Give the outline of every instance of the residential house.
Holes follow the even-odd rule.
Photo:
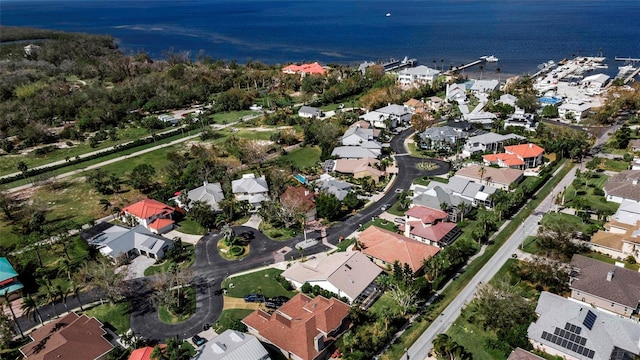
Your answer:
[[[139,225],[131,229],[118,225],[114,225],[107,228],[103,227],[100,232],[90,237],[83,233],[81,236],[91,245],[95,246],[103,255],[108,257],[117,262],[124,258],[130,259],[140,255],[159,260],[163,258],[167,251],[173,247],[173,241],[155,234],[143,226]]]
[[[509,105],[515,108],[516,106],[517,97],[513,95],[509,94],[505,94],[501,95],[498,101],[498,102],[503,104],[505,105]]]
[[[537,123],[534,118],[533,114],[526,114],[523,109],[516,109],[516,111],[504,120],[504,129],[507,129],[509,127],[522,127],[528,131],[534,131],[537,126]]]
[[[299,290],[306,283],[312,286],[316,285],[341,297],[347,298],[350,303],[356,302],[361,303],[380,291],[375,281],[382,270],[363,254],[357,251],[349,252],[338,252],[328,255],[323,253],[317,254],[307,261],[296,263],[284,271],[281,276],[291,283]]]
[[[380,170],[376,167],[380,162],[378,159],[370,158],[346,159],[340,159],[332,160],[333,164],[331,167],[330,171],[334,171],[345,174],[351,174],[356,179],[370,177],[373,181],[377,183],[385,178],[387,174],[386,171]]]
[[[265,176],[256,177],[252,172],[248,174],[243,174],[241,179],[233,180],[232,183],[232,192],[238,201],[246,201],[255,208],[259,207],[262,201],[268,199],[269,189]]]
[[[479,124],[485,129],[492,129],[493,125],[497,118],[497,116],[491,112],[481,111],[473,111],[462,115],[462,119],[471,123],[475,124]]]
[[[604,189],[606,200],[622,204],[621,203],[625,200],[632,201],[640,205],[640,170],[624,170],[608,179],[604,186]]]
[[[324,115],[323,111],[319,108],[307,106],[306,105],[301,107],[298,111],[298,116],[305,118],[319,118],[324,117]]]
[[[629,147],[632,153],[639,153],[640,151],[640,139],[633,139],[629,141]]]
[[[338,180],[330,175],[326,174],[322,174],[319,179],[314,182],[317,191],[335,195],[338,199],[338,200],[342,201],[347,194],[351,191],[351,184],[343,181]]]
[[[413,114],[411,110],[403,105],[395,104],[390,104],[390,103],[386,106],[375,110],[375,111],[382,114],[387,114],[392,121],[400,125],[409,124]]]
[[[540,166],[543,162],[543,157],[544,149],[536,144],[528,143],[529,144],[524,144],[508,146],[504,146],[505,152],[493,154],[483,155],[483,160],[486,165],[490,165],[495,164],[501,167],[506,168],[522,169],[523,170]]]
[[[159,115],[158,118],[159,120],[165,123],[171,124],[171,125],[175,126],[179,125],[179,122],[180,120],[172,115],[168,114],[161,114],[163,115]]]
[[[316,194],[312,191],[304,187],[296,186],[289,186],[280,196],[280,203],[287,208],[295,209],[296,213],[304,214],[306,223],[307,222],[315,221],[317,213],[316,206],[314,201]]]
[[[412,271],[419,272],[422,268],[424,261],[430,258],[439,252],[440,248],[404,236],[375,226],[370,226],[358,235],[358,240],[362,253],[370,257],[377,264],[385,268],[390,268],[397,261],[401,264],[408,264]]]
[[[498,80],[476,80],[471,87],[470,90],[475,96],[482,94],[489,94],[497,89],[499,83]]]
[[[423,65],[414,67],[406,68],[398,72],[398,82],[401,86],[405,86],[420,87],[428,84],[432,84],[439,75],[440,71],[433,69]]]
[[[609,312],[544,291],[540,295],[535,312],[538,316],[537,320],[528,327],[528,337],[534,348],[545,353],[567,359],[589,360],[632,359],[637,357],[640,353],[640,324],[636,321],[618,316]]]
[[[436,96],[432,96],[428,98],[427,99],[426,104],[430,110],[436,111],[440,110],[444,103],[444,99],[441,98]]]
[[[338,146],[333,149],[331,156],[344,159],[350,159],[373,158],[379,158],[382,152],[380,147],[379,149],[373,148],[369,148],[362,146]],[[369,142],[366,144],[374,144],[374,142]]]
[[[481,184],[478,180],[474,180],[455,175],[450,177],[448,183],[441,183],[434,180],[425,187],[421,187],[413,184],[412,188],[415,186],[414,195],[417,194],[427,192],[437,187],[444,189],[448,193],[466,200],[472,205],[476,206],[480,205],[491,208],[492,205],[489,199],[490,197],[497,189],[486,184]],[[459,217],[459,213],[454,217]]]
[[[446,87],[445,99],[452,104],[454,102],[458,104],[466,104],[467,100],[466,92],[466,88],[464,84],[455,83],[453,84],[448,84]]]
[[[425,112],[427,110],[426,108],[426,104],[422,101],[412,98],[404,102],[404,106],[409,109],[412,113],[416,114],[420,114]]]
[[[282,68],[282,72],[286,74],[299,74],[303,77],[309,75],[322,75],[326,74],[326,69],[317,62],[313,62],[315,63],[301,64],[302,65],[291,64]]]
[[[503,149],[504,145],[522,141],[527,139],[526,138],[518,135],[512,134],[503,135],[490,132],[481,135],[473,136],[467,139],[463,148],[463,154],[469,156],[474,153],[481,152],[497,152]]]
[[[389,123],[389,128],[395,128],[397,125],[397,119],[392,118],[389,114],[383,113],[376,111],[368,111],[359,117],[361,119],[370,123],[372,127],[377,128],[388,128],[387,123]]]
[[[505,168],[494,168],[489,166],[477,165],[472,165],[458,170],[455,175],[482,184],[490,186],[497,189],[508,191],[518,183],[524,179],[524,171],[519,169]]]
[[[359,64],[358,69],[364,77],[368,68],[377,64],[375,62],[371,62],[365,61],[363,63]]]
[[[369,126],[365,127],[361,126],[362,121],[359,122],[349,127],[341,139],[341,144],[345,146],[361,146],[368,147],[365,143],[371,142],[375,142],[378,144],[377,148],[381,148],[383,146],[376,141],[380,134],[380,130],[371,128]]]
[[[405,214],[405,223],[400,225],[400,231],[403,232],[405,237],[420,241],[440,248],[450,245],[456,239],[461,235],[461,231],[454,222],[447,222],[449,215],[447,212],[426,207],[420,206],[412,206]]]
[[[469,133],[454,127],[444,126],[437,126],[425,129],[425,131],[419,134],[421,141],[420,147],[424,149],[433,149],[437,150],[440,149],[453,150],[466,139],[469,137]]]
[[[570,279],[571,298],[578,300],[599,308],[627,317],[637,314],[640,309],[640,273],[577,254],[572,257]]]
[[[572,99],[558,106],[558,116],[561,118],[571,118],[579,122],[588,115],[588,113],[592,106],[592,104],[581,99]]]
[[[122,209],[123,218],[122,219],[125,223],[129,224],[133,222],[141,225],[155,233],[161,234],[170,231],[174,226],[173,216],[175,212],[175,208],[153,199],[144,199],[144,200],[137,202]]]
[[[508,360],[543,360],[545,359],[530,352],[529,352],[518,347],[512,351],[507,359]]]
[[[457,194],[445,184],[437,182],[432,182],[427,186],[412,184],[411,189],[413,191],[412,202],[412,206],[420,206],[436,210],[442,210],[444,205],[450,221],[455,222],[472,209],[473,201],[465,198],[459,194]]]
[[[20,298],[24,287],[22,283],[18,279],[18,273],[14,269],[6,257],[0,257],[0,299],[4,300],[5,294],[9,297],[7,300],[11,301],[17,298]]]
[[[221,211],[219,204],[224,198],[224,194],[220,182],[211,183],[204,181],[203,185],[187,192],[187,197],[188,201],[184,205],[181,201],[180,196],[173,197],[173,199],[180,208],[187,210],[196,202],[201,202],[210,206],[214,211]]]
[[[139,348],[132,351],[128,359],[129,360],[152,360],[151,355],[154,351],[154,347],[148,346],[140,348]]]
[[[593,249],[599,252],[604,253],[616,259],[625,259],[631,256],[637,261],[640,261],[640,219],[632,224],[622,222],[612,219],[604,225],[604,230],[597,231],[592,237],[589,246]],[[639,207],[635,207],[636,214],[640,212]]]
[[[29,334],[33,341],[21,347],[20,351],[27,360],[65,359],[84,360],[104,359],[114,346],[104,336],[108,333],[104,329],[103,324],[94,317],[81,316],[71,312],[63,317],[50,322],[41,327],[36,329]]]
[[[265,348],[255,336],[230,329],[229,328],[206,343],[193,360],[270,360],[270,356]]]
[[[248,332],[256,336],[261,340],[278,348],[287,359],[302,360],[328,359],[330,355],[331,345],[349,327],[348,317],[350,306],[334,298],[327,299],[322,296],[318,296],[312,299],[306,295],[299,293],[271,314],[261,310],[257,310],[245,317],[242,321],[248,328]]]

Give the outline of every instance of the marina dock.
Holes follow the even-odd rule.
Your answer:
[[[478,60],[477,60],[467,64],[459,66],[455,67],[457,66],[452,67],[451,71],[454,71],[452,72],[463,70],[468,68],[479,64],[484,62],[484,60],[480,59]]]

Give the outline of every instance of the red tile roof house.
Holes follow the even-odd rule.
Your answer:
[[[280,194],[280,201],[283,206],[290,209],[295,209],[297,212],[305,214],[305,221],[310,222],[316,219],[317,212],[314,199],[316,195],[314,192],[304,187],[294,186],[289,186],[281,196]]]
[[[405,224],[400,226],[400,231],[403,232],[405,237],[410,238],[441,248],[451,244],[456,238],[460,236],[461,232],[455,223],[451,222],[447,222],[448,216],[446,212],[422,206],[414,206],[405,213]]]
[[[270,315],[262,310],[255,310],[241,321],[248,327],[248,332],[258,337],[260,340],[274,345],[289,359],[304,360],[327,359],[330,355],[331,344],[349,327],[348,317],[350,306],[334,298],[329,299],[319,296],[312,299],[303,294],[298,294]]]
[[[401,264],[408,264],[414,272],[418,272],[422,269],[423,261],[430,258],[439,252],[440,248],[433,246],[375,226],[371,226],[360,233],[358,240],[362,253],[373,259],[375,263],[389,269],[396,260]]]
[[[27,360],[71,359],[76,360],[84,360],[103,359],[108,352],[114,347],[104,336],[106,333],[101,322],[94,318],[90,318],[85,315],[80,316],[72,312],[65,316],[31,332],[30,337],[34,340],[19,349]]]
[[[142,225],[146,228],[155,233],[161,234],[171,230],[175,223],[172,218],[176,210],[172,207],[152,199],[145,199],[122,209],[123,217],[123,221],[127,222],[127,217],[129,216],[133,218],[138,224]]]
[[[299,74],[303,77],[307,75],[314,75],[312,74],[322,75],[326,74],[326,70],[322,66],[316,62],[312,63],[299,65],[293,64],[287,66],[282,68],[282,72],[286,74]]]
[[[517,145],[509,146],[504,146],[505,153],[483,155],[484,162],[487,164],[496,164],[501,167],[505,167],[523,170],[540,166],[543,162],[543,158],[544,148],[532,143]]]

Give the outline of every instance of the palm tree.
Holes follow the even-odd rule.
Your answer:
[[[234,231],[228,223],[224,224],[221,230],[221,233],[224,240],[229,246],[231,246],[235,237],[235,235]]]
[[[68,312],[67,299],[68,297],[72,292],[71,286],[66,288],[64,290],[61,285],[57,284],[55,288],[61,299],[65,308],[65,312]]]
[[[58,315],[55,303],[59,296],[60,295],[56,289],[52,287],[45,287],[45,292],[46,302],[50,304],[51,304],[52,307],[56,318],[58,317]]]
[[[485,165],[481,165],[478,171],[478,173],[480,177],[480,182],[482,185],[482,181],[484,177],[485,172],[486,174],[486,170],[484,166]]]
[[[99,200],[99,204],[102,205],[102,210],[103,212],[107,212],[112,205],[110,201],[108,199],[104,198],[103,198]]]
[[[461,220],[462,221],[464,221],[464,215],[466,211],[468,208],[468,204],[463,201],[457,207],[458,211],[460,212]]]
[[[80,288],[77,283],[76,281],[72,280],[70,283],[69,288],[74,294],[80,306],[81,311],[84,311],[82,302],[79,296],[79,292]]]
[[[13,320],[17,327],[20,333],[21,337],[21,338],[25,338],[22,330],[18,322],[14,311],[9,300],[8,288],[7,290],[6,288],[3,296],[4,302],[4,303],[9,309],[11,313]],[[0,308],[1,310],[1,305]]]
[[[453,340],[446,334],[442,333],[437,335],[433,342],[433,349],[436,355],[443,357],[448,356],[453,346]]]
[[[30,295],[26,295],[28,296],[23,297],[23,302],[21,306],[21,309],[26,317],[29,319],[33,318],[33,321],[39,320],[40,324],[43,325],[43,321],[38,309],[38,302]]]
[[[500,82],[500,76],[501,70],[498,66],[496,69],[497,70],[495,70],[498,75],[498,82]]]

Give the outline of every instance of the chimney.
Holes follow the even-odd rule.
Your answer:
[[[206,180],[204,180],[203,183],[204,186],[207,186],[208,185],[208,181]]]
[[[634,186],[638,185],[638,178],[636,178],[632,180],[633,187]]]
[[[531,143],[529,143],[529,148],[533,148],[533,144]]]
[[[607,272],[607,281],[611,281],[614,275],[614,270],[611,270]]]
[[[411,236],[410,232],[411,228],[411,227],[408,220],[406,216],[405,217],[405,222],[404,226],[405,226],[404,236],[410,238]]]

